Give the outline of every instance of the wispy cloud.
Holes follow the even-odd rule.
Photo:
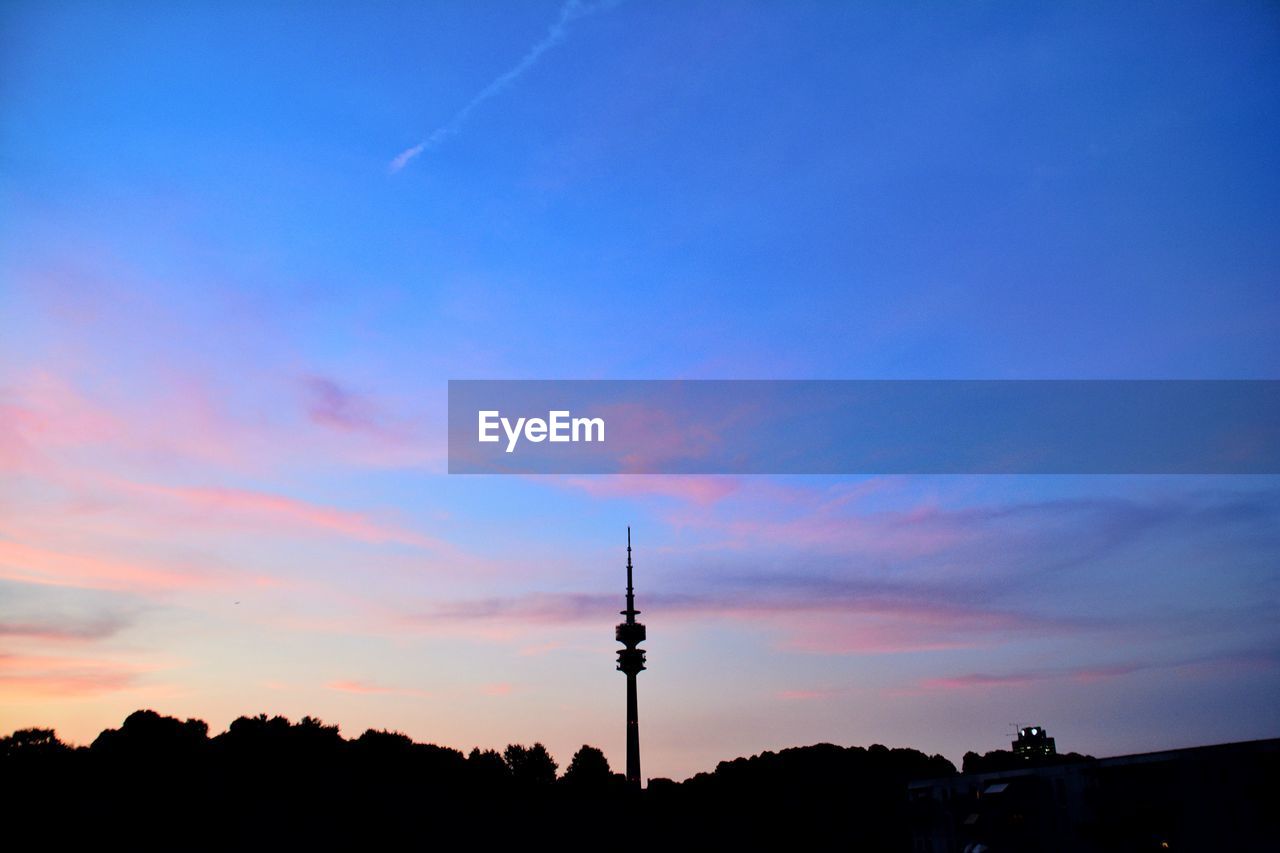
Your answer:
[[[238,520],[252,524],[276,525],[287,524],[308,532],[327,532],[371,543],[397,543],[427,548],[440,547],[441,543],[412,531],[375,522],[363,514],[329,507],[275,494],[242,489],[213,487],[169,487],[134,484],[135,489],[169,497],[197,510],[205,516],[225,522]]]
[[[0,654],[0,694],[10,701],[53,696],[58,697],[85,698],[136,687],[139,677],[147,671],[141,667],[102,660],[40,656]]]
[[[473,112],[484,103],[494,97],[534,67],[545,53],[564,39],[572,22],[578,19],[615,5],[618,0],[611,0],[587,5],[577,0],[567,0],[561,8],[558,17],[550,26],[545,36],[533,45],[516,64],[493,80],[470,100],[445,124],[440,126],[419,143],[401,152],[391,161],[389,168],[392,173],[398,172],[413,159],[425,151],[434,147],[460,130]]]
[[[571,488],[579,489],[594,497],[613,498],[660,497],[701,505],[713,504],[736,492],[739,487],[739,478],[724,476],[640,475],[605,475],[588,477],[568,477],[555,482]]]
[[[1172,661],[1133,662],[1092,666],[1077,666],[1057,669],[1013,672],[1004,674],[974,673],[926,679],[917,685],[922,691],[984,689],[1026,685],[1040,682],[1068,680],[1086,684],[1122,677],[1149,670],[1206,668],[1218,673],[1227,665],[1252,667],[1274,667],[1280,663],[1280,657],[1273,648],[1247,650],[1200,655]]]
[[[310,420],[321,425],[344,430],[364,430],[381,431],[381,427],[369,408],[367,402],[330,378],[319,376],[309,376],[302,381],[308,396],[306,410]]]
[[[132,559],[103,558],[90,554],[56,551],[0,538],[0,578],[27,583],[100,589],[135,589],[166,591],[205,588],[214,584],[214,580],[192,566],[180,565],[148,565]]]
[[[825,701],[840,696],[845,690],[827,689],[786,689],[780,690],[775,693],[776,698],[787,701]]]
[[[366,695],[391,695],[424,696],[429,695],[427,691],[411,688],[389,687],[362,680],[336,680],[325,684],[326,688],[333,691]]]
[[[378,411],[370,399],[351,390],[329,377],[313,375],[302,378],[302,383],[305,394],[305,408],[308,419],[314,424],[341,431],[366,433],[378,438],[393,440],[406,440],[406,436],[386,422],[386,417]]]
[[[874,653],[962,648],[995,643],[1015,636],[1078,635],[1110,627],[1104,620],[1067,617],[959,603],[943,588],[918,588],[881,582],[839,581],[814,578],[783,588],[748,581],[710,592],[646,596],[647,605],[669,618],[701,619],[724,618],[780,632],[779,646],[794,651],[825,654]],[[401,615],[401,623],[419,628],[444,629],[481,625],[566,627],[608,622],[616,610],[616,594],[532,593],[511,597],[439,602],[426,611]]]
[[[44,614],[14,619],[0,618],[0,637],[18,637],[45,640],[98,640],[113,636],[131,623],[123,615],[111,613],[79,617],[60,614]]]

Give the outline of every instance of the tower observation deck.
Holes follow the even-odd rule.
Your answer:
[[[627,704],[626,737],[627,743],[626,780],[637,787],[642,784],[640,765],[636,679],[637,674],[645,669],[645,651],[636,647],[647,638],[645,626],[634,619],[641,612],[635,609],[631,553],[630,530],[628,526],[626,609],[620,612],[625,618],[624,622],[616,626],[616,639],[626,647],[617,652],[617,669],[627,676]]]

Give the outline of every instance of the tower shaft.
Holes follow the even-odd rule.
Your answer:
[[[626,766],[626,778],[629,783],[638,786],[642,784],[640,761],[637,692],[637,681],[635,673],[627,673],[627,711],[626,734],[627,741]]]

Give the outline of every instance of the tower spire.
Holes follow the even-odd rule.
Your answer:
[[[632,559],[631,532],[629,525],[627,531],[627,579],[626,598],[627,610],[620,612],[627,617],[628,623],[634,623],[634,617],[639,611],[635,611],[634,604],[633,573]]]
[[[627,712],[626,729],[627,749],[626,778],[629,783],[638,787],[642,784],[639,750],[636,675],[645,669],[645,651],[636,647],[647,638],[645,626],[634,619],[639,613],[634,604],[632,553],[630,530],[628,525],[627,538],[627,565],[626,609],[620,612],[625,618],[624,622],[616,626],[615,637],[626,647],[617,652],[617,669],[627,675]]]

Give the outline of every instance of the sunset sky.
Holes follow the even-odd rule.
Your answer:
[[[593,477],[447,476],[446,380],[484,378],[950,379],[1280,378],[1280,10],[1261,3],[627,3],[6,3],[0,11],[0,734],[39,724],[81,744],[140,707],[207,721],[215,733],[241,714],[315,715],[354,736],[371,726],[462,749],[542,740],[564,767],[578,745],[597,744],[622,769],[624,677],[613,669],[628,524],[634,529],[637,601],[651,638],[639,695],[644,775],[680,778],[739,755],[821,741],[915,747],[952,758],[1009,745],[1009,723],[1044,724],[1062,749],[1105,755],[1276,735],[1280,688],[1280,487],[1276,477]]]

